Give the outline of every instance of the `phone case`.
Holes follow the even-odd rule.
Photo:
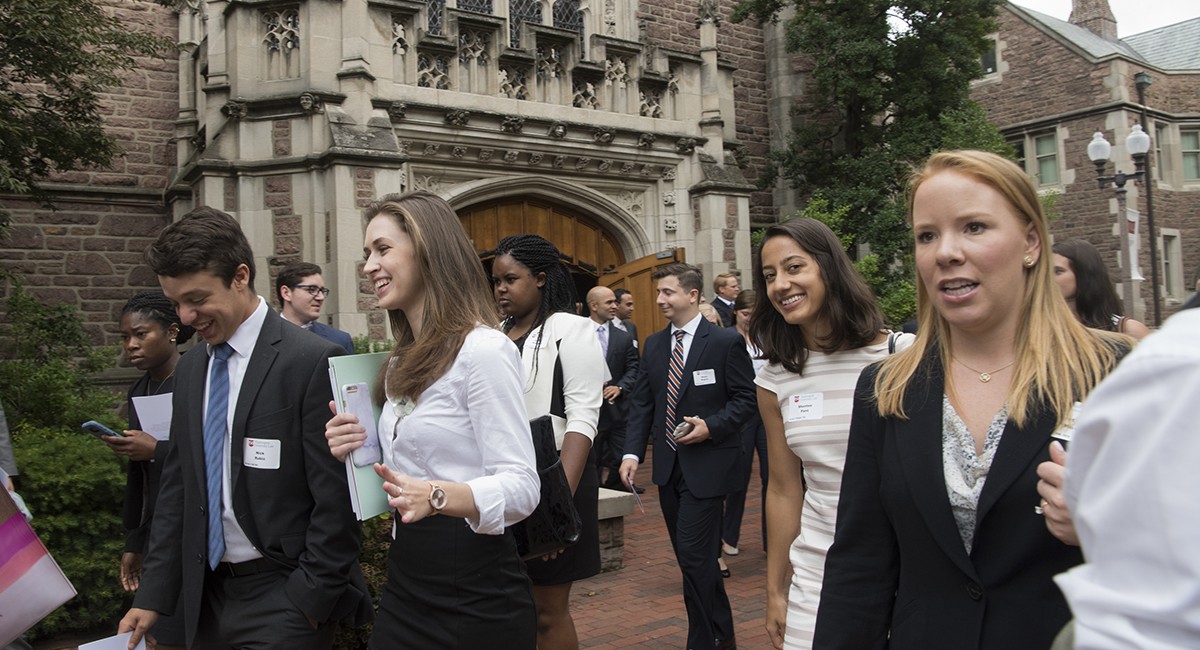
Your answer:
[[[121,433],[114,431],[94,420],[89,420],[81,425],[81,428],[86,432],[90,433],[98,438],[104,436],[125,437]]]
[[[369,387],[364,383],[344,384],[341,389],[341,395],[345,411],[356,415],[359,419],[359,423],[365,428],[367,437],[362,446],[351,453],[353,464],[359,467],[365,467],[381,461],[382,457]]]
[[[693,424],[686,422],[680,422],[675,428],[671,434],[673,439],[678,439],[690,433],[694,428]]]

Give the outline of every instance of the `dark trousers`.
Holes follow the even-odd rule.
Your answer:
[[[719,552],[723,497],[699,498],[690,491],[676,461],[669,481],[659,491],[663,515],[682,575],[684,600],[689,619],[688,648],[692,650],[713,650],[716,639],[733,639],[734,631],[730,602],[726,593],[717,562]]]
[[[207,573],[197,635],[193,647],[214,650],[229,648],[255,650],[315,650],[331,648],[336,624],[330,622],[322,623],[318,629],[313,629],[306,617],[292,602],[286,593],[285,587],[290,571],[282,569],[277,571],[268,571],[240,577],[224,577],[212,572]]]
[[[731,493],[725,497],[722,541],[737,548],[740,538],[740,530],[745,508],[745,504],[752,472],[754,455],[756,451],[759,459],[762,504],[765,509],[765,493],[768,481],[768,460],[765,428],[759,418],[755,415],[753,425],[743,432],[743,462],[739,469],[743,476],[742,483],[745,487],[738,491]],[[762,521],[762,543],[765,550],[766,530],[765,512]]]

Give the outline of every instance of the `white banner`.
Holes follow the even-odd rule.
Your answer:
[[[1132,279],[1136,281],[1144,281],[1145,279],[1140,270],[1138,254],[1139,247],[1140,227],[1140,214],[1136,209],[1127,209],[1127,226],[1130,237],[1129,242],[1130,249],[1128,252],[1128,258],[1131,262],[1132,274]]]

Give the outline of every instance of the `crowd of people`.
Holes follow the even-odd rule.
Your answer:
[[[104,441],[129,462],[121,585],[137,595],[119,628],[167,647],[328,648],[336,627],[374,621],[370,648],[579,648],[570,602],[572,585],[601,571],[597,505],[600,486],[642,493],[652,481],[680,572],[689,650],[737,648],[725,558],[740,553],[742,520],[757,453],[764,512],[760,543],[767,552],[765,626],[775,648],[1037,648],[1200,647],[1200,570],[1190,548],[1200,532],[1194,498],[1196,445],[1185,396],[1200,396],[1199,312],[1175,315],[1158,334],[1122,313],[1101,255],[1085,241],[1051,242],[1034,186],[1018,166],[992,153],[956,151],[936,154],[912,177],[908,205],[917,279],[916,333],[891,332],[872,292],[832,230],[817,219],[795,218],[766,229],[745,291],[734,272],[715,276],[710,299],[698,267],[671,262],[652,272],[657,307],[669,325],[639,339],[630,292],[597,285],[582,297],[555,244],[536,234],[513,235],[478,255],[449,203],[428,192],[384,195],[364,211],[363,272],[390,324],[393,345],[372,392],[382,414],[373,424],[334,409],[327,360],[354,351],[350,336],[319,321],[326,289],[319,265],[292,263],[275,276],[276,313],[254,290],[254,257],[237,221],[220,211],[200,207],[165,229],[146,254],[162,290],[137,293],[123,308],[119,325],[128,362],[144,373],[130,389],[129,429]],[[395,516],[384,590],[375,607],[357,564],[362,532],[347,501],[345,460],[367,442],[369,423],[378,431],[383,460],[373,466]],[[512,527],[538,509],[540,482],[529,422],[547,414],[581,528],[576,542],[541,555],[520,557]],[[132,400],[172,394],[169,439],[143,432]]]

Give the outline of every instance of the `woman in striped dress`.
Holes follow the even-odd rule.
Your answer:
[[[836,235],[820,221],[800,217],[767,229],[754,270],[757,298],[751,324],[751,337],[769,364],[757,377],[759,410],[767,433],[769,469],[766,503],[768,568],[766,626],[774,647],[794,650],[811,648],[826,552],[832,543],[854,391],[861,369],[912,342],[912,335],[889,336],[871,290],[853,266]]]

